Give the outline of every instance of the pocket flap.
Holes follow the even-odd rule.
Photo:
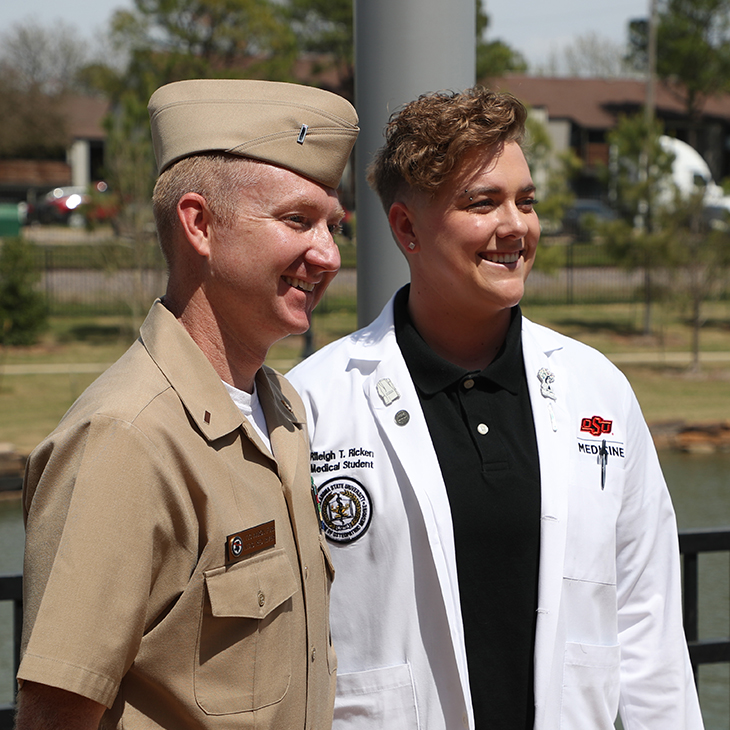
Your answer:
[[[333,564],[330,551],[325,539],[321,532],[319,537],[320,547],[324,557],[324,561],[327,569],[330,581],[334,581],[335,571],[334,564]]]
[[[280,549],[262,555],[258,555],[230,566],[218,568],[205,572],[205,580],[211,605],[212,615],[220,617],[236,617],[262,619],[296,593],[298,589],[298,582],[285,551]]]

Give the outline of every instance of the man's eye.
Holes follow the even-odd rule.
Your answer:
[[[342,233],[342,226],[341,221],[340,223],[332,224],[329,225],[328,228],[330,232],[333,236]]]
[[[540,202],[534,198],[529,198],[519,202],[520,207],[526,208],[530,210]]]

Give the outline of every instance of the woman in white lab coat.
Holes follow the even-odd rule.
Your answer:
[[[696,730],[703,727],[681,622],[679,558],[675,518],[651,438],[631,388],[621,373],[595,350],[522,318],[518,307],[540,238],[534,187],[521,147],[525,111],[515,98],[479,89],[461,93],[424,95],[394,115],[368,179],[383,202],[396,241],[408,262],[412,279],[370,326],[319,351],[289,373],[308,410],[314,481],[337,572],[332,594],[332,631],[339,662],[334,730],[478,728],[482,730],[610,730],[619,711],[626,730]],[[429,407],[403,336],[404,318],[435,362],[463,369],[455,402],[463,406],[465,433],[477,443],[493,438],[496,428],[523,428],[497,412],[493,423],[471,421],[465,404],[477,381],[516,343],[523,397],[532,419],[536,493],[534,621],[523,628],[530,636],[530,688],[485,681],[472,659],[493,641],[504,648],[511,639],[508,616],[475,633],[461,607],[473,581],[480,580],[480,566],[458,564],[464,539],[454,527],[454,505],[463,510],[443,444],[463,436],[445,434],[438,409]],[[489,707],[526,689],[531,708],[516,721],[492,721]],[[497,526],[487,493],[471,503],[472,523]],[[484,567],[496,561],[509,571],[511,560],[484,554]],[[509,648],[489,661],[507,667]],[[522,466],[514,459],[515,479]]]

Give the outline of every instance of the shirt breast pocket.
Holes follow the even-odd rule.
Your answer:
[[[221,715],[252,711],[280,702],[287,692],[291,675],[292,615],[292,596],[298,591],[298,583],[285,550],[275,550],[226,567],[218,568],[205,572],[205,590],[197,641],[197,661],[195,669],[195,694],[197,703],[206,714]]]

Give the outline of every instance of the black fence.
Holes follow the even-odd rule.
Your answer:
[[[13,645],[13,664],[14,670],[13,677],[16,673],[19,666],[22,623],[22,604],[23,600],[22,589],[22,575],[12,575],[8,576],[0,576],[0,601],[11,601],[13,605],[13,619],[12,623]],[[6,705],[0,705],[0,730],[12,730],[14,723],[15,708],[13,703]]]
[[[685,634],[688,642],[690,657],[696,680],[699,684],[699,666],[707,664],[730,663],[730,638],[699,639],[699,554],[718,552],[730,552],[730,527],[722,529],[705,529],[680,531],[680,551],[683,557],[683,602]],[[14,665],[16,672],[19,664],[22,618],[22,575],[0,576],[0,601],[13,601],[13,639]],[[0,706],[0,730],[12,730],[14,718],[14,705]],[[727,695],[730,697],[730,686]]]
[[[680,532],[680,550],[683,555],[683,594],[684,628],[696,681],[699,681],[699,666],[705,664],[730,663],[730,638],[699,639],[699,600],[700,596],[699,585],[699,554],[718,552],[730,552],[730,528],[725,529],[705,529]]]
[[[52,245],[36,244],[36,255],[41,278],[39,286],[46,296],[50,314],[126,315],[132,312],[145,312],[154,299],[164,293],[166,282],[166,268],[156,244],[150,244],[140,252],[121,243],[110,240],[84,245]],[[542,246],[527,285],[524,300],[526,304],[578,304],[640,302],[644,300],[647,282],[643,269],[630,270],[617,265],[603,245],[592,243],[553,243]],[[346,258],[350,265],[344,267],[330,286],[320,307],[325,311],[330,303],[356,305],[357,272],[352,266],[355,256],[348,254]],[[652,301],[658,301],[678,287],[677,272],[654,271],[650,281]],[[716,281],[709,298],[721,299],[730,297],[730,282],[726,276]]]

